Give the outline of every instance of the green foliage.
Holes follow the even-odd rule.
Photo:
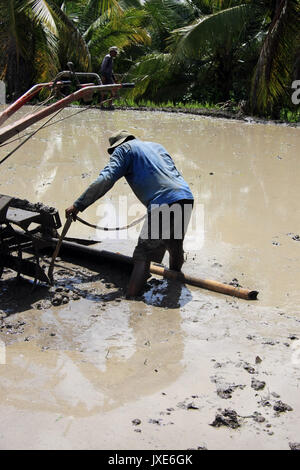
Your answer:
[[[152,99],[161,95],[161,89],[168,85],[172,78],[174,72],[170,65],[171,57],[169,54],[159,53],[153,53],[145,56],[131,68],[125,79],[129,81],[135,80],[135,88],[131,90],[130,96],[135,99],[149,96]]]
[[[166,41],[173,30],[182,26],[193,19],[193,12],[188,3],[180,2],[173,0],[146,0],[143,6],[148,18],[148,21],[146,27],[152,39],[152,51],[159,52],[163,52],[166,47]]]
[[[217,109],[221,106],[207,102],[202,103],[194,101],[192,102],[184,102],[180,101],[176,102],[169,100],[165,102],[163,101],[158,103],[150,100],[141,99],[135,100],[132,98],[125,98],[123,97],[115,100],[115,105],[123,107],[121,106],[136,108],[163,109],[176,109],[180,110],[185,109],[195,110],[200,109]]]
[[[128,10],[120,12],[118,16],[112,21],[105,15],[102,16],[85,35],[88,41],[88,45],[93,58],[93,68],[98,70],[104,56],[107,52],[110,46],[114,45],[122,49],[132,45],[143,44],[150,44],[150,38],[148,32],[142,27],[145,20],[146,14],[143,10],[128,9]]]
[[[294,109],[291,103],[291,81],[299,79],[300,67],[300,0],[0,0],[0,77],[6,80],[10,97],[17,96],[38,81],[45,82],[53,78],[59,70],[66,69],[66,64],[70,59],[74,64],[76,70],[98,72],[102,60],[111,45],[119,46],[120,52],[114,63],[114,72],[122,75],[123,81],[134,81],[136,86],[124,95],[126,102],[133,106],[137,103],[150,107],[211,107],[229,101],[234,108],[242,100],[251,104],[252,112],[264,116],[280,117],[290,121],[299,119],[299,112]]]
[[[259,58],[254,75],[251,93],[251,104],[252,112],[263,115],[268,114],[274,115],[278,114],[277,110],[290,93],[290,87],[295,59],[296,51],[299,55],[300,45],[300,31],[299,27],[300,17],[300,4],[299,0],[282,0],[280,3],[270,2],[273,7],[273,11],[270,15],[270,22],[268,26],[268,31],[262,46]]]
[[[252,9],[252,5],[240,5],[205,16],[190,25],[184,27],[173,32],[174,41],[177,45],[175,52],[175,56],[179,61],[183,55],[187,55],[190,57],[198,58],[207,55],[222,53],[224,55],[228,55],[236,45],[237,42],[241,42],[247,28],[247,24],[251,18]]]
[[[35,80],[44,81],[47,75],[46,70],[52,73],[56,71],[58,45],[56,24],[54,19],[55,15],[49,2],[38,0],[34,2],[27,0],[0,0],[0,15],[1,19],[0,42],[0,76],[5,79],[7,83],[8,94],[12,96],[18,96],[21,92],[26,90]]]
[[[1,54],[0,65],[0,75],[6,80],[9,95],[15,98],[35,83],[48,81],[53,78],[61,68],[61,58],[65,62],[64,49],[68,57],[70,51],[76,50],[79,64],[86,69],[89,65],[89,55],[83,39],[72,22],[66,15],[62,8],[62,2],[55,0],[0,0],[1,29],[0,34],[0,50]]]
[[[290,123],[296,123],[300,122],[300,109],[295,111],[291,110],[287,108],[282,108],[280,111],[280,120],[286,121]]]

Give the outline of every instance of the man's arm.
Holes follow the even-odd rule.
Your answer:
[[[110,163],[102,170],[98,177],[74,203],[73,205],[66,209],[66,217],[71,216],[75,219],[78,212],[83,211],[97,200],[107,193],[113,186],[117,180],[126,175],[129,164],[129,157],[127,152],[123,149],[117,148],[110,159]]]

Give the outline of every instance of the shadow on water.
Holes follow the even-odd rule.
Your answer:
[[[185,305],[192,300],[192,295],[189,289],[184,285],[178,281],[170,280],[159,279],[153,278],[147,284],[142,300],[148,305],[165,308],[172,309],[176,309],[181,307]]]
[[[7,280],[0,280],[0,310],[4,311],[8,316],[27,311],[32,309],[35,303],[43,300],[49,296],[49,288],[45,285],[40,285],[35,288],[30,280],[23,278],[12,277]]]

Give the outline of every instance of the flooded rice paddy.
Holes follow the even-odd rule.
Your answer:
[[[300,417],[299,386],[300,374],[299,341],[300,303],[299,274],[300,251],[299,166],[299,128],[154,112],[115,111],[106,113],[95,109],[72,116],[77,110],[69,107],[59,115],[68,119],[40,131],[0,167],[0,193],[57,207],[64,223],[64,211],[96,177],[108,161],[108,136],[120,129],[126,129],[141,139],[159,142],[165,146],[192,189],[195,197],[195,210],[186,242],[186,260],[184,271],[195,276],[239,284],[259,291],[258,301],[251,302],[153,278],[141,300],[133,301],[125,300],[121,292],[129,276],[106,266],[96,269],[65,263],[55,270],[57,286],[68,291],[70,300],[65,305],[53,306],[48,288],[42,286],[32,293],[25,281],[18,288],[10,272],[0,282],[1,340],[6,352],[5,363],[0,364],[0,391],[1,401],[0,448],[63,448],[134,449],[243,448],[288,449],[290,442],[300,441],[297,424]],[[132,193],[125,180],[121,179],[105,197],[86,210],[82,216],[91,223],[110,226],[123,225],[141,216],[145,210]],[[72,225],[69,236],[98,239],[100,248],[131,255],[139,232],[139,225],[117,236],[87,228],[77,222]],[[235,409],[239,416],[239,429],[210,426],[220,409]],[[277,412],[273,408],[279,400],[291,406],[292,411]],[[1,160],[18,142],[0,148]],[[265,382],[265,386],[258,391],[253,388],[252,378]],[[255,421],[255,412],[260,413],[265,421]],[[28,113],[32,108],[26,107],[18,116]],[[138,426],[131,423],[135,418],[142,422]],[[74,292],[79,295],[76,301],[69,295]]]

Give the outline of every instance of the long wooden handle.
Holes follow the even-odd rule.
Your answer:
[[[73,221],[72,216],[69,216],[67,219],[61,234],[60,236],[54,252],[52,256],[51,262],[48,271],[48,277],[52,285],[53,283],[53,272],[55,261],[58,255],[63,241]]]

